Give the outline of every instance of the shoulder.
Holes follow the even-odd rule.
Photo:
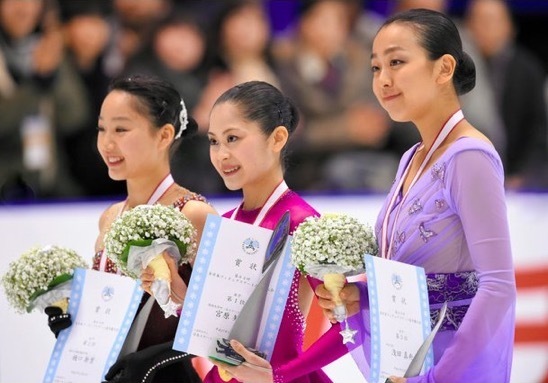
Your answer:
[[[99,228],[101,231],[110,226],[113,221],[115,220],[124,203],[123,201],[121,202],[115,203],[111,205],[107,208],[105,210],[101,215],[99,219]]]
[[[183,212],[187,213],[193,212],[198,213],[202,213],[206,214],[209,212],[216,212],[212,205],[209,203],[205,197],[199,194],[192,192],[183,195],[176,200],[173,204],[173,206]]]
[[[439,161],[435,170],[440,177],[447,173],[447,185],[452,184],[455,186],[461,185],[475,185],[489,180],[503,184],[504,180],[504,168],[500,157],[497,151],[490,143],[476,138],[468,137],[463,137],[451,145]]]
[[[290,190],[280,199],[279,204],[280,210],[284,212],[289,210],[291,217],[291,233],[301,223],[308,217],[313,216],[320,216],[319,212],[312,206],[302,197],[299,194],[292,190]]]
[[[190,192],[177,199],[172,205],[177,208],[198,228],[203,227],[208,214],[218,214],[214,207],[208,203],[206,198],[199,194]]]
[[[465,157],[474,157],[479,159],[483,158],[489,160],[494,164],[498,165],[503,163],[502,162],[499,154],[492,144],[476,137],[462,137],[453,143],[447,150],[443,157],[445,157],[450,161],[452,160],[457,161]]]

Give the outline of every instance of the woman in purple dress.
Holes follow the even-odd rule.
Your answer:
[[[467,122],[460,109],[459,96],[473,89],[475,82],[475,67],[469,56],[463,51],[459,34],[454,24],[443,14],[429,10],[415,9],[395,15],[385,22],[375,37],[372,54],[373,88],[380,103],[395,121],[413,121],[423,140],[414,146],[402,157],[395,181],[378,217],[376,228],[380,254],[385,258],[423,267],[427,274],[431,313],[434,320],[442,303],[448,301],[448,312],[433,342],[434,366],[422,375],[406,378],[393,376],[386,380],[396,383],[439,382],[510,382],[515,316],[516,289],[506,210],[503,169],[500,158],[489,139]],[[340,294],[352,316],[349,320],[350,327],[359,330],[358,339],[361,346],[352,352],[364,376],[368,379],[371,346],[367,286],[365,282],[347,284]],[[248,365],[232,368],[231,372],[256,383],[273,382],[268,376],[269,364],[234,342],[233,347],[245,357]],[[335,305],[330,294],[322,284],[315,291],[326,314],[332,320]]]
[[[318,215],[317,211],[287,186],[284,180],[284,155],[289,137],[294,131],[298,122],[298,113],[291,101],[272,85],[259,81],[251,81],[232,87],[218,98],[211,112],[209,127],[210,155],[212,163],[230,190],[242,190],[243,202],[236,208],[224,214],[225,217],[267,228],[272,229],[285,212],[289,210],[291,219],[290,235],[305,218]],[[278,382],[309,383],[332,382],[321,370],[321,366],[329,363],[347,352],[346,346],[341,344],[338,324],[332,326],[319,341],[316,353],[307,351],[308,358],[301,362],[297,367],[289,361],[298,360],[302,352],[305,319],[313,296],[313,290],[320,282],[311,278],[306,278],[296,270],[271,359],[273,368],[265,371],[268,376]],[[215,365],[205,378],[204,382],[223,382]],[[326,347],[330,348],[330,353],[323,353]],[[239,381],[233,378],[231,382]]]
[[[434,320],[442,303],[448,300],[448,312],[433,342],[434,366],[422,375],[408,378],[389,377],[393,383],[440,382],[508,382],[510,378],[514,332],[516,289],[506,210],[503,169],[500,158],[488,139],[466,121],[461,111],[458,96],[471,90],[475,83],[474,63],[462,49],[460,38],[454,25],[445,15],[432,11],[418,9],[398,14],[386,21],[374,40],[372,60],[373,88],[381,104],[395,121],[413,121],[423,140],[414,146],[402,157],[395,181],[378,217],[376,230],[381,256],[394,260],[423,267],[427,274],[431,315]],[[367,377],[370,352],[369,305],[366,284],[347,285],[342,294],[348,301],[350,310],[360,309],[359,314],[351,318],[351,327],[360,328],[366,363],[361,366]],[[322,286],[316,292],[325,299],[321,303],[329,316],[333,307],[330,296]]]

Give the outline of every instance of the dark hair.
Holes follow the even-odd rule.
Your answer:
[[[385,21],[381,28],[394,23],[406,23],[411,25],[418,33],[421,46],[428,52],[430,60],[436,60],[445,54],[449,54],[453,56],[457,63],[453,79],[453,84],[458,95],[466,94],[474,88],[476,80],[476,75],[475,64],[469,55],[463,51],[461,39],[457,28],[451,19],[442,13],[427,9],[412,9],[394,15]]]
[[[294,103],[279,90],[269,83],[262,81],[250,81],[242,83],[231,88],[222,94],[216,101],[213,107],[226,102],[230,102],[237,106],[248,121],[257,122],[265,135],[269,136],[277,126],[283,126],[287,129],[290,135],[294,132],[298,124],[299,118],[299,113]],[[283,153],[285,156],[285,147]]]
[[[172,84],[157,77],[149,75],[134,75],[127,77],[121,77],[113,80],[109,87],[109,92],[114,91],[122,91],[133,95],[137,101],[135,106],[138,111],[149,118],[155,128],[159,128],[167,124],[173,124],[176,136],[181,128],[180,116],[182,109],[181,101],[183,101],[181,97]],[[189,138],[197,132],[198,126],[195,120],[189,115],[187,110],[188,122],[180,137]],[[175,151],[182,139],[175,139],[170,150]]]

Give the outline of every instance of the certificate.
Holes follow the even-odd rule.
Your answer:
[[[261,227],[244,223],[213,215],[208,215],[201,240],[180,318],[173,349],[204,357],[209,357],[219,338],[228,338],[232,328],[247,300],[260,280],[265,259],[265,253],[272,231]],[[289,241],[287,241],[269,285],[256,344],[248,345],[266,353],[267,359],[271,357],[295,270],[290,261]]]
[[[430,315],[425,273],[423,268],[378,257],[366,255],[365,260],[367,275],[370,310],[371,336],[371,375],[368,381],[372,383],[383,382],[391,375],[403,377],[413,358],[431,330]],[[429,369],[433,363],[433,353],[430,348],[425,360],[423,371]]]
[[[92,270],[76,269],[73,279],[68,311],[71,315],[73,323],[69,328],[60,332],[52,353],[43,382],[48,383],[96,383],[104,380],[104,375],[116,360],[129,330],[141,300],[142,292],[140,282],[128,277]]]

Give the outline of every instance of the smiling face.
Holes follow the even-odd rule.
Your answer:
[[[168,150],[162,139],[161,129],[153,127],[148,117],[138,107],[138,102],[135,96],[125,92],[116,90],[109,93],[103,102],[98,122],[98,132],[97,147],[108,169],[110,177],[115,180],[127,180],[133,178],[146,177],[161,166],[165,166],[169,161]]]
[[[275,142],[276,130],[269,136],[265,135],[258,123],[245,119],[239,107],[232,102],[223,102],[215,106],[211,111],[208,134],[210,143],[210,158],[213,165],[224,181],[227,189],[234,190],[257,187],[268,184],[273,177],[282,173],[280,159],[281,146]],[[286,129],[280,127],[276,129]]]
[[[371,66],[373,73],[373,90],[381,105],[389,114],[394,121],[412,121],[429,111],[435,101],[439,96],[439,89],[436,85],[436,69],[437,61],[430,60],[425,49],[420,45],[416,29],[404,23],[393,23],[382,28],[378,33],[373,44]]]

